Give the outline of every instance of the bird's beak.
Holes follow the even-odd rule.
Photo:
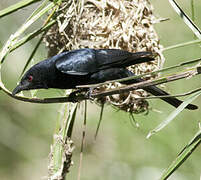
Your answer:
[[[23,85],[20,84],[18,85],[17,86],[12,92],[12,94],[13,96],[25,89]]]

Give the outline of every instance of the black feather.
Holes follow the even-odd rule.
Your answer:
[[[133,53],[126,51],[115,49],[92,49],[86,48],[84,49],[80,49],[63,53],[65,54],[57,59],[56,64],[56,68],[63,73],[77,75],[84,75],[97,72],[101,70],[118,67],[122,68],[123,67],[128,67],[128,66],[144,62],[152,61],[154,60],[153,55],[151,52],[141,52]]]
[[[70,89],[75,88],[79,85],[93,84],[102,82],[112,80],[128,77],[134,75],[134,74],[126,69],[128,66],[140,63],[152,61],[154,60],[154,54],[151,52],[141,52],[133,53],[117,49],[91,49],[88,48],[84,49],[80,49],[72,51],[65,52],[40,62],[35,65],[28,70],[25,74],[21,80],[20,84],[13,90],[13,96],[23,90],[37,89],[42,88],[47,88]],[[159,96],[169,94],[155,86],[150,86],[143,89],[154,95]],[[175,107],[177,107],[183,102],[172,97],[160,98]],[[139,82],[144,80],[141,79],[135,79],[123,83],[129,84]],[[189,109],[197,109],[197,106],[189,104],[186,108]]]

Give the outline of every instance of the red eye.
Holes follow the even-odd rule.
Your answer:
[[[28,78],[28,80],[30,83],[33,79],[33,76],[30,75]]]

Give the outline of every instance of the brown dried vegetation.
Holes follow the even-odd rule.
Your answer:
[[[140,74],[159,69],[163,64],[164,58],[161,51],[162,47],[159,43],[159,40],[154,28],[153,24],[158,22],[153,13],[153,8],[147,0],[84,0],[78,1],[74,0],[70,0],[63,3],[57,13],[57,24],[52,27],[48,32],[45,38],[46,45],[49,49],[49,56],[52,56],[64,51],[82,48],[114,48],[127,50],[131,52],[144,51],[151,51],[157,53],[158,55],[155,62],[144,63],[129,67],[130,70],[136,74]],[[140,113],[148,110],[148,104],[146,100],[136,100],[135,97],[145,97],[149,95],[143,90],[137,90],[129,93],[111,96],[106,97],[106,101],[119,108],[128,112],[136,113]],[[119,83],[114,83],[101,87],[96,90],[100,91],[112,89],[123,85]]]

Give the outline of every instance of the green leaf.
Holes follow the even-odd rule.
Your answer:
[[[71,137],[73,128],[73,125],[75,120],[78,103],[70,103],[68,107],[70,107],[70,111],[69,109],[68,113],[67,120],[65,115],[67,112],[66,104],[62,109],[64,108],[64,114],[58,119],[57,124],[56,132],[55,136],[58,136],[58,140],[59,139],[62,141],[58,141],[56,137],[56,139],[54,139],[53,146],[53,160],[54,168],[54,173],[56,173],[60,170],[63,165],[62,159],[64,150],[63,143],[65,143],[68,137]]]
[[[77,110],[78,104],[79,103],[74,103],[72,108],[71,111],[71,112],[68,118],[68,123],[65,130],[65,134],[67,134],[67,137],[71,137],[72,133],[75,120]]]
[[[13,39],[17,38],[29,27],[35,22],[43,15],[49,11],[49,10],[53,8],[55,4],[54,3],[50,3],[47,5],[37,13],[35,14],[30,18],[28,18],[28,19],[18,30],[13,36]]]
[[[20,40],[18,40],[21,35],[35,22],[43,15],[47,13],[48,11],[54,7],[58,7],[58,5],[63,1],[61,0],[56,0],[57,4],[54,2],[48,3],[50,4],[45,4],[46,1],[39,6],[34,12],[20,28],[12,35],[10,37],[2,49],[0,53],[0,62],[2,63],[8,53],[10,52],[29,40],[32,36],[32,34],[37,35],[41,33],[43,28],[40,29],[29,34],[30,35],[23,38]],[[46,23],[45,26],[46,27],[51,23],[55,21],[53,20],[47,25]],[[19,42],[19,41],[23,41],[24,42]]]
[[[189,65],[200,62],[201,60],[201,58],[197,58],[199,59],[194,59],[189,61],[183,62],[179,64],[172,66],[168,67],[155,71],[142,74],[138,75],[136,75],[124,78],[108,81],[102,83],[86,85],[75,86],[78,88],[84,88],[95,87],[93,88],[100,86],[108,84],[108,83],[119,82],[127,81],[140,78],[144,78],[148,76],[153,76],[159,74],[157,73],[162,73],[177,69],[178,68],[179,68]],[[163,77],[165,78],[168,76]],[[181,72],[180,70],[179,72]]]
[[[42,35],[40,39],[38,41],[30,56],[27,61],[24,67],[20,76],[21,77],[24,73],[26,69],[30,63],[36,52],[40,45],[42,41],[44,36]]]
[[[98,123],[95,134],[95,140],[96,140],[100,126],[100,125],[102,121],[103,112],[104,108],[104,103],[102,103],[101,106],[101,110],[99,119]]]
[[[199,129],[199,130],[193,138],[187,145],[179,154],[169,167],[165,170],[160,179],[161,180],[166,180],[176,169],[182,165],[185,161],[192,153],[198,146],[201,142],[201,129]]]
[[[52,21],[48,23],[48,24],[41,28],[35,31],[28,34],[22,38],[16,41],[14,41],[12,42],[12,46],[9,45],[10,41],[9,39],[7,43],[6,47],[5,45],[4,47],[0,53],[0,59],[1,63],[3,63],[5,58],[8,54],[9,53],[21,46],[30,40],[34,38],[51,27],[51,26],[57,21],[53,20]]]
[[[178,44],[167,47],[162,50],[164,51],[169,50],[182,47],[195,44],[200,44],[201,43],[201,39],[199,39],[191,41]]]
[[[1,18],[18,10],[25,7],[30,5],[31,4],[35,3],[39,1],[42,1],[40,0],[23,0],[19,2],[17,2],[17,3],[6,8],[0,11],[0,18]]]
[[[175,0],[169,0],[170,3],[176,12],[183,20],[186,24],[193,32],[197,37],[197,38],[201,39],[201,32],[200,30],[193,22],[184,12],[179,6]]]
[[[50,1],[49,0],[45,0],[39,5],[40,6],[36,8],[33,12],[27,19],[26,21],[30,20],[33,16],[37,15],[44,7],[45,9],[45,5],[46,7]]]
[[[183,103],[168,116],[164,121],[155,128],[148,133],[147,138],[149,138],[153,135],[161,130],[165,127],[178,115],[179,115],[179,113],[183,111],[185,107],[198,97],[200,94],[201,96],[201,92],[200,91],[193,94],[187,98],[186,99]]]
[[[191,0],[191,14],[193,22],[195,19],[195,11],[194,8],[195,10],[194,4],[194,0]]]

